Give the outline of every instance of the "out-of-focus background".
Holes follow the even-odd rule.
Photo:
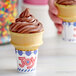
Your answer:
[[[44,38],[43,36],[44,43],[39,49],[39,58],[37,70],[37,74],[35,76],[39,75],[38,76],[42,75],[47,76],[53,75],[51,76],[56,76],[62,74],[60,75],[66,74],[66,75],[72,73],[74,74],[76,71],[76,63],[75,65],[76,61],[75,59],[76,53],[76,45],[75,43],[71,43],[63,41],[62,39],[62,35],[58,35],[57,32],[56,26],[55,28],[53,21],[50,18],[48,12],[49,7],[48,6],[48,0],[0,0],[0,76],[14,76],[12,75],[16,76],[18,75],[23,76],[22,74],[16,73],[16,60],[15,51],[14,53],[15,48],[10,43],[11,37],[10,39],[10,34],[8,28],[9,30],[9,24],[14,21],[16,17],[18,17],[20,13],[24,10],[26,9],[24,8],[30,8],[30,13],[32,13],[35,17],[36,18],[43,24],[45,32],[44,30]],[[71,57],[72,56],[74,57]],[[67,71],[67,74],[66,73]]]

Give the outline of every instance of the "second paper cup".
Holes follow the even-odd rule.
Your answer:
[[[72,42],[76,42],[76,22],[63,22],[62,26],[63,24],[63,35],[62,33],[63,37],[63,40]]]

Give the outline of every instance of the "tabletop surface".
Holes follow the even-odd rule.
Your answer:
[[[1,50],[0,55],[0,76],[25,76],[23,75],[30,76],[43,76],[41,75],[46,76],[70,76],[74,75],[72,76],[76,75],[76,48],[75,43],[71,43],[63,41],[62,41],[61,37],[56,37],[54,38],[44,39],[44,44],[43,44],[41,48],[40,46],[39,53],[38,62],[37,69],[36,73],[25,74],[19,73],[17,72],[16,67],[17,69],[16,56],[14,51],[14,47],[10,44],[6,45],[1,45],[0,48],[0,52]]]

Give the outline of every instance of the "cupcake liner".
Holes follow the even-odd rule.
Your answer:
[[[63,24],[63,40],[71,42],[76,42],[76,22],[63,22],[62,26]]]
[[[30,10],[31,15],[32,14],[43,24],[45,32],[44,30],[44,38],[49,38],[47,37],[51,38],[49,37],[55,37],[57,35],[57,31],[55,25],[54,27],[53,23],[50,18],[48,12],[49,8],[48,5],[31,5],[26,3],[25,5],[23,2],[22,7],[22,12],[25,8],[29,8]]]
[[[11,42],[15,47],[17,50],[21,50],[26,51],[26,50],[31,51],[29,50],[34,50],[38,49],[39,46],[43,44],[43,42],[42,38],[43,32],[30,34],[23,34],[11,32],[10,31],[11,35]]]
[[[33,51],[31,50],[32,51],[28,51],[16,50],[15,48],[15,52],[17,56],[17,70],[22,73],[26,73],[35,72],[36,70],[37,61],[38,53],[38,49]]]
[[[55,3],[56,7],[57,5],[58,11],[59,9],[58,15],[63,21],[70,22],[76,22],[76,5],[69,5],[65,6],[67,5],[62,5]]]

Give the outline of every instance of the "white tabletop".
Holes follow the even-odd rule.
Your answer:
[[[56,38],[44,39],[44,44],[42,46],[41,48],[40,46],[39,55],[37,69],[36,73],[26,74],[22,74],[17,72],[16,70],[17,66],[15,65],[17,65],[16,61],[16,57],[14,52],[14,48],[11,44],[7,45],[0,46],[0,52],[1,50],[0,55],[0,76],[25,76],[23,75],[30,76],[70,76],[74,75],[72,76],[76,75],[76,55],[75,57],[76,53],[76,46],[75,44],[62,41],[60,37],[54,37]]]

